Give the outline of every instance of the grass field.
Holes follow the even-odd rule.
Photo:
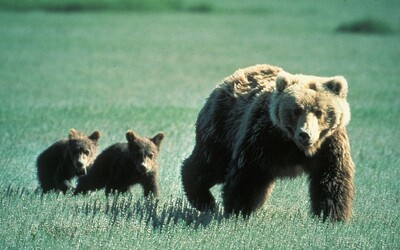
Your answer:
[[[400,149],[399,145],[400,87],[398,77],[400,61],[400,26],[398,12],[400,5],[399,1],[312,1],[277,1],[268,5],[261,1],[174,1],[182,7],[147,11],[122,11],[117,8],[99,11],[50,11],[42,6],[20,11],[8,6],[10,1],[0,0],[0,61],[0,249],[290,249],[398,249],[400,245]],[[352,111],[352,120],[348,128],[356,170],[356,195],[353,218],[349,223],[331,225],[310,217],[307,178],[279,181],[266,205],[248,220],[223,218],[221,206],[218,214],[198,213],[187,204],[180,183],[180,167],[182,160],[190,154],[194,144],[194,125],[197,114],[209,93],[219,81],[237,69],[259,63],[279,65],[289,72],[322,75],[344,75],[349,83],[349,100]],[[144,200],[140,187],[134,187],[131,193],[107,199],[102,191],[86,197],[54,194],[42,195],[34,191],[37,187],[35,160],[39,153],[55,141],[66,136],[71,127],[88,132],[101,129],[100,150],[113,143],[125,140],[125,131],[129,128],[148,136],[164,130],[166,136],[160,157],[160,199],[156,202]],[[365,19],[384,23],[391,31],[384,33],[340,33],[336,27]],[[208,11],[194,12],[185,6],[205,6]],[[212,189],[220,202],[220,186]]]

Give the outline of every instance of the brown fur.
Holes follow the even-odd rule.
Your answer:
[[[53,190],[58,190],[65,193],[68,190],[73,188],[71,181],[75,176],[84,175],[91,166],[96,156],[97,146],[98,146],[97,142],[100,137],[100,131],[95,131],[90,135],[88,136],[71,128],[68,138],[56,142],[39,155],[37,161],[37,174],[41,189],[44,193]]]
[[[103,151],[97,158],[94,163],[92,168],[87,175],[80,178],[76,189],[75,194],[91,191],[104,188],[107,195],[111,192],[127,192],[131,186],[135,184],[141,184],[143,188],[145,197],[151,195],[158,196],[158,155],[162,141],[164,137],[164,133],[160,132],[152,138],[145,138],[135,134],[132,130],[128,130],[126,134],[127,143],[117,143],[112,145]]]
[[[272,190],[274,182],[277,178],[294,177],[304,172],[308,174],[310,183],[311,210],[314,215],[334,221],[348,220],[351,216],[354,187],[353,183],[354,167],[350,153],[350,148],[345,127],[350,122],[350,110],[346,100],[347,92],[347,81],[342,77],[321,77],[290,74],[277,67],[269,65],[258,65],[239,70],[227,78],[214,89],[200,113],[196,125],[196,144],[191,156],[184,161],[182,168],[182,179],[184,190],[191,204],[200,210],[215,208],[215,201],[210,191],[211,186],[223,182],[223,199],[226,212],[247,215],[261,207]]]

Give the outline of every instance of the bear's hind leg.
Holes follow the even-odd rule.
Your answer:
[[[215,210],[216,206],[215,198],[213,196],[210,190],[211,187],[218,183],[217,169],[211,167],[207,165],[207,161],[204,157],[200,156],[194,151],[191,156],[184,161],[181,171],[183,188],[190,204],[200,211]]]
[[[55,190],[55,189],[54,185],[50,185],[46,183],[42,183],[41,186],[42,193],[47,193],[51,191]]]
[[[48,176],[44,178],[43,176],[39,176],[43,178],[39,178],[39,184],[41,189],[43,193],[45,193],[56,190],[56,186],[54,178],[54,176]]]

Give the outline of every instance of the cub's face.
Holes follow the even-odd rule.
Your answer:
[[[91,135],[87,136],[82,133],[72,129],[70,131],[68,145],[68,154],[75,168],[78,175],[85,175],[88,169],[92,164],[96,157],[97,147],[98,146],[97,142],[100,137],[100,133],[97,131],[93,132]]]
[[[284,74],[278,75],[276,82],[276,90],[271,99],[270,116],[274,124],[282,129],[288,137],[292,139],[299,148],[304,151],[306,155],[311,156],[316,153],[325,139],[331,135],[338,127],[347,125],[350,119],[350,112],[348,104],[346,100],[347,90],[347,81],[342,77],[325,78],[310,76]]]
[[[126,137],[128,142],[129,151],[133,160],[135,164],[136,169],[140,172],[145,174],[157,172],[158,167],[158,163],[157,161],[161,143],[165,135],[161,132],[157,134],[152,138],[143,138],[134,133],[134,132],[130,130],[126,133]]]

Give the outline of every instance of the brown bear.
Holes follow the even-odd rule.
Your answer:
[[[74,194],[84,193],[85,194],[89,191],[105,188],[106,196],[111,192],[127,192],[131,186],[135,184],[141,184],[143,188],[146,197],[151,194],[155,197],[158,196],[158,155],[161,143],[164,137],[164,133],[160,132],[152,138],[144,138],[137,135],[131,130],[127,130],[126,135],[127,143],[117,143],[110,146],[101,153],[96,159],[91,169],[88,174],[79,178],[77,186]]]
[[[73,189],[72,179],[77,176],[84,175],[90,167],[96,157],[97,143],[100,136],[100,131],[94,131],[91,135],[87,136],[81,132],[74,129],[70,129],[68,138],[56,142],[40,154],[37,159],[37,174],[40,186],[43,192],[45,193],[51,190],[65,192],[69,189]]]
[[[346,221],[351,217],[354,192],[353,178],[354,174],[354,166],[350,153],[350,146],[345,127],[350,122],[350,110],[346,98],[348,90],[347,82],[342,76],[328,77],[321,77],[305,75],[294,75],[284,72],[281,68],[269,65],[257,65],[236,71],[214,89],[198,116],[196,127],[196,140],[193,152],[183,163],[181,172],[184,191],[190,203],[199,210],[214,209],[216,205],[210,188],[222,182],[222,197],[226,214],[241,214],[246,217],[262,206],[271,192],[276,179],[297,176],[303,172],[308,175],[312,215],[333,221]]]

